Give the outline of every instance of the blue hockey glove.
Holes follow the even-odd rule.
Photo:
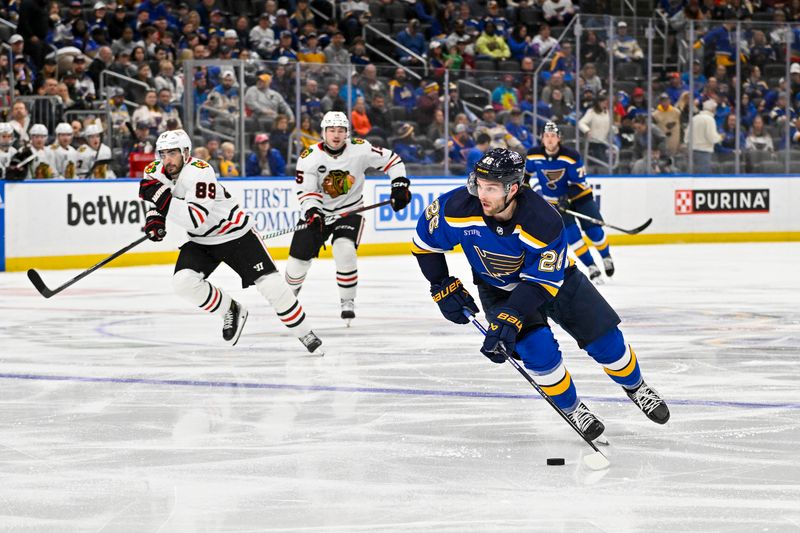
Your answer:
[[[511,308],[497,308],[492,312],[481,352],[494,363],[501,363],[505,362],[507,356],[511,356],[515,350],[516,338],[522,327],[522,322],[517,311]]]
[[[465,288],[460,280],[452,276],[448,276],[439,283],[431,285],[431,294],[433,299],[437,304],[441,312],[446,319],[457,324],[465,324],[469,323],[469,319],[465,316],[463,310],[466,309],[472,314],[477,314],[479,310],[473,298]]]

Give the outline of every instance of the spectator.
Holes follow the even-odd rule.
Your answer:
[[[406,108],[407,113],[411,113],[416,104],[416,97],[414,87],[407,79],[406,72],[402,67],[398,67],[395,71],[394,77],[389,82],[389,90],[392,102],[394,106],[401,106]]]
[[[609,158],[608,152],[609,146],[608,140],[611,126],[611,122],[608,108],[609,104],[607,91],[603,90],[595,97],[593,105],[578,122],[578,126],[581,132],[588,137],[588,156],[599,162],[606,163]]]
[[[93,88],[100,86],[100,74],[111,67],[114,61],[114,54],[109,46],[101,46],[98,50],[97,54],[90,64],[88,70],[88,74],[93,83]]]
[[[514,76],[511,74],[505,74],[503,77],[503,84],[496,87],[491,96],[493,106],[498,111],[510,110],[519,107],[519,100],[516,88],[514,86]]]
[[[208,104],[215,109],[221,112],[213,118],[218,121],[223,119],[226,123],[232,121],[234,116],[238,113],[239,101],[239,90],[235,83],[235,76],[233,71],[229,70],[222,71],[220,83],[213,88],[208,97]]]
[[[478,58],[482,57],[497,60],[504,60],[511,57],[511,51],[504,37],[497,33],[495,23],[489,20],[485,26],[483,31],[475,43],[475,50]]]
[[[311,117],[307,114],[302,114],[299,126],[299,134],[300,144],[299,153],[317,144],[322,141],[321,134],[315,126]]]
[[[238,167],[234,161],[235,153],[235,148],[233,143],[226,141],[221,144],[221,155],[219,163],[219,172],[221,177],[239,177],[240,173]]]
[[[742,150],[745,146],[746,138],[744,128],[741,128],[738,137],[739,144],[737,148],[737,137],[736,133],[737,123],[737,117],[735,113],[731,112],[727,116],[720,131],[722,138],[721,142],[714,146],[714,152],[722,154],[734,154],[737,150]]]
[[[375,95],[382,95],[386,94],[388,89],[386,84],[377,77],[377,69],[375,65],[371,63],[363,67],[358,84],[359,87],[363,92],[366,101],[372,101]]]
[[[428,164],[432,163],[431,158],[425,154],[421,146],[413,140],[414,129],[412,125],[408,123],[403,123],[399,125],[396,136],[393,143],[392,149],[405,163]]]
[[[487,13],[484,19],[484,25],[490,21],[495,24],[496,33],[504,37],[508,37],[511,25],[506,17],[501,14],[497,0],[489,0],[487,3]],[[441,33],[440,28],[434,27],[432,32],[434,35]]]
[[[351,116],[352,130],[361,137],[365,137],[370,133],[372,126],[366,111],[366,105],[363,97],[357,98],[352,110]]]
[[[709,51],[713,50],[717,66],[728,67],[735,65],[736,59],[736,52],[732,43],[735,33],[734,31],[735,23],[728,19],[719,26],[713,28],[694,43],[694,48],[699,49],[705,47],[705,50]]]
[[[717,102],[712,99],[708,99],[703,104],[703,109],[692,117],[691,122],[691,127],[686,130],[685,141],[692,151],[694,167],[694,172],[698,174],[712,174],[711,158],[714,150],[714,146],[722,140],[722,136],[718,133],[714,116],[717,106]]]
[[[284,176],[286,163],[279,151],[271,147],[269,135],[265,133],[255,135],[255,150],[249,154],[246,160],[246,176]]]
[[[607,51],[604,42],[601,41],[594,30],[586,30],[582,38],[580,59],[582,65],[591,62],[596,64],[605,63],[607,56]]]
[[[292,61],[297,61],[298,57],[293,42],[294,34],[289,30],[282,30],[279,35],[280,35],[278,45],[273,51],[271,58],[273,60],[277,60],[280,58],[285,57]]]
[[[631,169],[631,174],[636,175],[655,175],[672,173],[672,169],[670,164],[671,158],[668,156],[662,157],[662,153],[659,146],[653,146],[650,156],[650,164],[649,169],[647,163],[647,155],[645,154],[639,159],[635,161]]]
[[[108,96],[109,95],[106,106],[109,110],[111,119],[111,129],[114,134],[126,136],[132,133],[129,128],[131,121],[131,116],[124,100],[124,91],[121,87],[107,87]]]
[[[447,134],[445,130],[444,111],[438,107],[434,112],[433,120],[426,131],[426,135],[427,139],[434,143],[439,139],[446,140]]]
[[[652,120],[666,135],[666,141],[664,146],[667,155],[674,155],[678,150],[681,140],[681,120],[680,122],[681,113],[677,108],[673,106],[667,93],[662,93],[659,98],[659,103],[652,115]]]
[[[640,46],[634,37],[627,34],[627,24],[624,20],[617,23],[617,34],[612,46],[612,54],[615,60],[619,62],[639,62],[643,60],[644,54]]]
[[[664,91],[669,97],[672,104],[675,104],[683,93],[688,90],[688,87],[684,85],[678,72],[673,72],[669,74],[668,86],[667,86]]]
[[[341,81],[345,81],[349,75],[350,53],[345,46],[345,38],[341,31],[336,30],[332,35],[330,44],[324,50],[326,61],[330,67],[332,73]]]
[[[513,59],[520,61],[525,57],[531,56],[535,54],[531,38],[528,34],[527,26],[519,22],[514,28],[507,42]]]
[[[454,123],[457,115],[462,114],[467,116],[468,120],[475,121],[477,120],[477,116],[469,109],[467,105],[460,97],[457,84],[451,82],[448,89],[449,93],[449,120]]]
[[[183,97],[184,87],[183,76],[179,75],[175,76],[175,68],[173,62],[165,59],[159,63],[159,75],[154,78],[154,85],[157,90],[168,89],[172,97],[172,102],[178,104],[182,101]]]
[[[761,71],[760,67],[753,65],[750,69],[750,73],[742,87],[743,94],[745,94],[749,96],[751,100],[760,99],[765,98],[770,89],[766,82],[761,77]]]
[[[270,120],[274,120],[280,113],[288,117],[289,122],[294,122],[294,114],[290,107],[281,94],[269,87],[273,77],[267,73],[262,73],[257,78],[256,85],[248,88],[245,95],[245,101],[246,109],[256,117]]]
[[[150,134],[155,137],[165,130],[166,124],[161,109],[158,105],[158,96],[156,90],[149,90],[145,93],[144,104],[137,108],[132,115],[132,120],[134,123],[143,122],[150,124],[151,129]]]
[[[174,129],[182,129],[182,125],[178,107],[174,103],[174,99],[169,88],[163,88],[158,91],[158,105],[162,118],[162,122],[165,126],[170,120],[174,120],[177,125]]]
[[[597,74],[595,64],[593,63],[586,63],[581,70],[580,81],[580,90],[583,91],[587,88],[591,90],[593,94],[596,94],[603,89],[603,83],[601,79]]]
[[[563,75],[565,82],[572,82],[576,73],[576,60],[572,50],[572,43],[563,41],[561,49],[554,53],[551,59],[550,64],[548,69],[542,72],[543,79],[546,80],[555,72],[559,72]]]
[[[510,149],[522,152],[522,143],[517,139],[511,135],[505,126],[496,122],[496,112],[492,106],[488,105],[483,108],[482,120],[478,124],[475,130],[475,134],[480,138],[480,134],[485,133],[490,137],[490,143],[492,148],[501,148]]]
[[[698,59],[694,59],[692,70],[692,75],[694,79],[694,86],[695,94],[698,95],[702,92],[708,80],[704,74],[702,68],[702,62]],[[688,90],[690,77],[688,72],[683,72],[681,76],[682,85]]]
[[[549,104],[551,99],[552,92],[557,89],[562,93],[564,101],[568,106],[574,106],[574,102],[575,100],[572,88],[565,84],[563,75],[557,71],[551,77],[548,83],[542,91],[541,100]]]
[[[539,102],[540,106],[540,110],[539,114],[547,117],[558,123],[570,122],[568,123],[575,124],[574,110],[573,106],[566,102],[564,95],[561,89],[554,89],[551,94],[549,105],[543,101]],[[594,96],[590,95],[588,101],[593,102]],[[547,112],[543,114],[541,111],[545,109]],[[542,107],[542,104],[547,107]]]
[[[439,97],[439,84],[432,81],[425,84],[423,94],[417,99],[415,111],[416,120],[420,128],[426,128],[431,124],[436,109],[441,108],[441,103]]]
[[[411,19],[407,24],[405,29],[398,33],[396,40],[401,46],[396,48],[396,55],[401,63],[408,65],[422,66],[419,57],[424,57],[427,47],[424,37],[419,31],[420,22],[416,19]],[[412,52],[416,57],[408,52]]]
[[[330,111],[346,111],[346,103],[340,96],[340,91],[339,86],[335,83],[328,84],[328,89],[326,93],[321,99],[320,104],[321,111],[323,115]]]
[[[666,135],[657,124],[652,123],[651,128],[648,135],[647,117],[644,115],[637,115],[633,121],[634,137],[633,144],[634,152],[636,157],[645,157],[648,147],[648,136],[650,139],[650,147],[657,147],[660,149],[665,145],[666,139]]]
[[[756,115],[753,121],[748,135],[745,141],[745,148],[746,152],[766,152],[773,153],[775,150],[773,140],[770,134],[765,130],[763,117],[760,115]]]
[[[301,93],[301,97],[300,105],[301,113],[309,115],[313,122],[318,122],[322,119],[321,104],[321,99],[319,98],[318,83],[314,78],[308,77]]]
[[[575,13],[576,9],[571,0],[545,0],[542,4],[543,17],[548,24],[555,25],[564,26],[568,25]]]
[[[28,108],[25,102],[18,100],[13,104],[9,123],[13,129],[16,140],[15,144],[20,147],[29,143],[30,139],[28,131],[31,126],[31,121]]]
[[[370,134],[380,136],[386,139],[392,130],[392,124],[390,114],[387,109],[385,103],[385,98],[383,94],[375,94],[369,107],[367,113],[372,129]]]
[[[275,119],[272,130],[270,133],[270,138],[271,146],[275,149],[282,155],[288,156],[291,139],[292,131],[290,127],[289,118],[285,115],[279,114]]]
[[[555,38],[551,36],[551,29],[549,25],[544,23],[539,26],[539,32],[533,39],[531,44],[535,53],[542,58],[546,57],[550,50],[558,47],[558,42]]]
[[[779,59],[775,49],[770,44],[764,31],[758,29],[754,29],[749,43],[748,64],[754,67],[763,68],[766,64],[776,63]]]
[[[313,32],[306,35],[305,42],[305,46],[301,47],[300,51],[297,56],[299,61],[306,63],[314,63],[321,64],[326,62],[326,57],[323,51],[319,45],[319,40],[316,33]]]
[[[451,163],[458,164],[466,164],[467,153],[476,145],[475,142],[470,135],[468,126],[465,124],[457,124],[454,129],[454,133],[450,138],[448,145],[449,151],[448,151]]]
[[[274,32],[270,25],[270,15],[265,12],[260,14],[257,24],[250,30],[248,35],[251,45],[262,58],[267,58],[271,56],[275,46],[276,37]]]
[[[475,146],[467,152],[467,162],[465,172],[468,176],[473,170],[477,162],[490,147],[491,137],[486,133],[478,133]]]
[[[523,124],[523,116],[521,111],[518,107],[511,110],[510,119],[505,125],[506,128],[511,135],[521,142],[526,151],[535,145],[535,140],[529,129]]]

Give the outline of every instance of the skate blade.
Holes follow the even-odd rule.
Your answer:
[[[245,324],[249,315],[249,312],[246,308],[240,319],[239,326],[236,332],[234,337],[229,341],[232,346],[235,346],[239,340]]]
[[[611,445],[607,438],[603,435],[599,435],[593,442],[606,446],[607,446]]]

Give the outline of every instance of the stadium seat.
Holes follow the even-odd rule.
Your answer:
[[[406,11],[406,4],[403,2],[394,2],[389,4],[384,7],[384,12],[386,20],[396,23],[398,22],[402,23],[407,20]],[[398,27],[398,31],[402,30]]]
[[[615,80],[623,80],[630,81],[642,79],[642,69],[641,64],[634,62],[628,62],[626,63],[615,63],[614,70],[614,76]]]

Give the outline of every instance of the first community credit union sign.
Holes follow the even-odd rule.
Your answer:
[[[701,190],[693,189],[681,189],[675,191],[675,215],[705,214],[765,213],[769,213],[769,189],[727,189],[717,190],[705,189]]]

